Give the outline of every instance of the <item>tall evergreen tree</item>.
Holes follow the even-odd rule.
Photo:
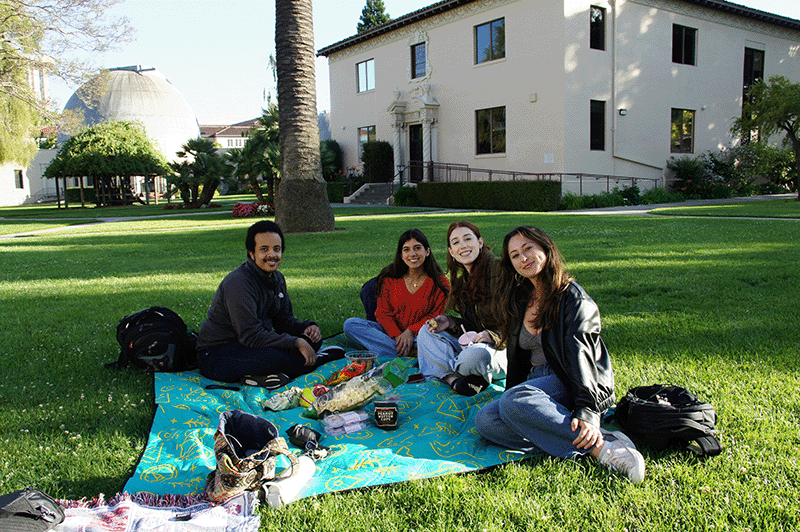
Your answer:
[[[385,12],[385,6],[383,0],[366,0],[366,4],[362,11],[359,23],[357,25],[357,32],[361,33],[392,20],[389,14]]]

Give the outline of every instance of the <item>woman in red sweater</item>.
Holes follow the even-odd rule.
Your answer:
[[[394,261],[382,269],[377,279],[376,289],[377,299],[376,322],[360,318],[350,318],[344,322],[344,332],[371,352],[381,356],[410,356],[419,330],[430,319],[444,312],[449,290],[448,281],[435,259],[427,239],[419,229],[410,229],[402,234],[399,239]]]

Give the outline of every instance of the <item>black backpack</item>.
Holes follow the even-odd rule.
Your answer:
[[[47,494],[30,487],[0,496],[0,532],[44,532],[50,530],[64,521],[64,509],[62,505]]]
[[[700,400],[693,394],[684,388],[676,386],[657,384],[631,388],[616,406],[615,416],[626,434],[657,450],[662,450],[672,447],[680,447],[702,457],[718,455],[722,449],[717,439],[715,426],[717,417],[713,406]]]
[[[119,360],[106,366],[124,368],[130,363],[139,368],[151,372],[161,372],[182,371],[195,368],[197,364],[197,356],[196,347],[197,335],[189,329],[177,313],[165,307],[154,306],[123,317],[117,326],[116,337],[121,347]]]

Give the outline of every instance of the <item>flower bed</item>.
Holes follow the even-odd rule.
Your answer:
[[[268,216],[274,215],[274,205],[270,203],[257,203],[259,202],[247,203],[238,202],[234,205],[232,213],[234,217],[245,217]]]

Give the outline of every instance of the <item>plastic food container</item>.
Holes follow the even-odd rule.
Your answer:
[[[360,363],[365,364],[365,371],[371,370],[374,366],[377,356],[376,354],[368,351],[352,351],[354,352],[347,353],[346,357],[349,363],[356,362]]]

